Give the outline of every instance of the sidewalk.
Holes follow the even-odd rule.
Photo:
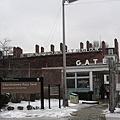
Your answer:
[[[103,112],[103,110],[107,109],[108,107],[108,100],[104,99],[106,100],[101,100],[100,99],[99,104],[96,104],[89,107],[83,108],[71,114],[72,115],[70,120],[106,120],[105,115]]]

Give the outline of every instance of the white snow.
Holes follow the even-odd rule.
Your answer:
[[[91,106],[89,105],[85,105],[87,104],[82,105],[82,101],[79,101],[79,104],[74,104],[70,103],[70,100],[69,102],[69,106],[64,108],[62,105],[62,99],[61,102],[61,108],[59,108],[59,103],[58,99],[51,99],[50,101],[51,105],[51,109],[49,109],[49,101],[46,99],[45,98],[44,104],[45,108],[43,109],[41,109],[41,102],[38,100],[37,100],[34,102],[30,102],[30,104],[31,106],[36,107],[36,106],[40,108],[37,110],[27,110],[26,105],[27,107],[28,103],[29,102],[23,101],[20,103],[13,103],[9,102],[8,106],[11,106],[15,108],[14,110],[9,111],[6,109],[2,110],[1,114],[0,112],[2,118],[17,118],[32,117],[54,117],[59,118],[69,116],[71,115],[69,114],[75,111],[78,111],[76,110],[84,107]],[[17,107],[19,106],[23,106],[25,108],[22,110],[18,110]]]
[[[43,117],[53,117],[60,118],[70,116],[70,113],[77,111],[79,109],[93,105],[94,104],[83,104],[81,103],[85,101],[79,100],[79,103],[77,104],[70,103],[70,100],[69,102],[69,106],[64,108],[62,105],[62,99],[61,102],[61,108],[59,108],[59,103],[58,99],[51,99],[51,109],[49,109],[49,102],[46,98],[44,102],[44,107],[46,108],[42,109],[41,108],[41,104],[40,100],[36,100],[35,102],[30,102],[30,105],[34,107],[39,107],[39,109],[35,110],[27,110],[26,105],[27,107],[28,103],[29,102],[23,101],[20,103],[13,103],[9,102],[8,105],[9,106],[11,106],[15,108],[14,110],[9,111],[6,109],[2,109],[2,112],[0,112],[0,117],[3,118],[25,118],[26,116],[26,118]],[[115,112],[114,113],[110,113],[108,109],[107,109],[104,111],[103,111],[106,116],[106,119],[108,120],[110,118],[116,118],[116,119],[120,118],[120,108],[116,108]],[[18,110],[17,107],[19,106],[23,106],[25,108],[22,110]]]
[[[106,116],[106,120],[111,120],[110,118],[112,118],[112,120],[118,120],[119,118],[120,120],[120,108],[115,108],[114,113],[110,113],[110,111],[108,109],[104,110],[104,112]]]

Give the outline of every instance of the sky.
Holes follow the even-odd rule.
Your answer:
[[[24,53],[30,53],[30,52],[34,53],[35,51],[35,45],[38,43],[39,47],[43,47],[46,52],[50,51],[50,46],[52,43],[55,47],[55,51],[59,51],[60,49],[60,43],[63,41],[62,36],[63,32],[62,31],[62,0],[0,0],[0,41],[4,41],[5,37],[6,38],[11,40],[10,45],[10,46],[15,47],[20,47],[22,48]],[[88,39],[91,43],[94,41],[103,41],[103,40],[111,47],[115,46],[114,45],[114,39],[117,38],[120,45],[120,6],[120,0],[78,0],[78,1],[68,4],[66,1],[65,6],[65,38],[66,46],[67,44],[69,50],[72,49],[79,49],[80,45],[79,45],[81,41],[85,44]]]
[[[48,101],[46,98],[44,102],[45,106],[45,109],[43,110],[40,109],[36,110],[27,110],[26,106],[28,105],[28,101],[21,101],[21,103],[13,103],[9,102],[8,105],[9,106],[15,107],[14,108],[14,110],[10,111],[7,110],[7,107],[6,109],[2,109],[0,113],[0,118],[32,118],[41,117],[45,117],[50,119],[51,118],[63,118],[70,117],[71,115],[71,113],[75,113],[76,111],[81,109],[85,107],[90,107],[92,105],[97,105],[95,104],[91,104],[89,103],[96,103],[96,101],[89,101],[79,100],[79,103],[78,104],[74,104],[69,101],[71,100],[67,101],[69,102],[69,106],[64,108],[63,105],[60,109],[58,106],[58,102],[59,103],[58,99],[52,99],[50,100],[51,108],[50,110],[49,107]],[[114,113],[110,113],[108,109],[104,110],[103,113],[104,115],[105,113],[106,120],[118,120],[120,117],[120,108],[115,108],[115,109]],[[40,101],[38,100],[34,101],[36,102],[31,102],[30,105],[36,108],[36,106],[40,108]],[[24,109],[22,110],[18,110],[17,107],[20,106],[24,107]],[[81,103],[84,102],[88,102],[89,104],[83,104]],[[62,105],[62,101],[61,99],[61,103]]]

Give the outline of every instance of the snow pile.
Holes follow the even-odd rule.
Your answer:
[[[108,120],[110,119],[108,118],[113,118],[114,120],[119,119],[120,119],[120,108],[115,108],[114,113],[109,113],[111,112],[107,109],[103,112],[107,115],[105,115],[107,119]]]
[[[2,110],[1,114],[0,112],[2,118],[17,118],[32,117],[55,117],[59,118],[63,117],[70,116],[70,113],[77,110],[79,105],[77,104],[73,104],[69,102],[69,107],[65,107],[65,108],[61,106],[61,110],[59,107],[59,101],[56,99],[51,99],[51,109],[49,109],[49,105],[48,100],[46,100],[44,101],[45,107],[46,108],[42,110],[40,106],[41,106],[41,102],[38,100],[34,102],[31,102],[30,105],[34,107],[36,107],[36,106],[40,108],[36,110],[27,110],[26,105],[27,107],[28,103],[29,102],[23,101],[20,103],[11,103],[11,102],[7,105],[14,107],[15,109],[10,111],[6,110]],[[18,110],[17,107],[19,106],[23,106],[25,108],[22,110]],[[62,102],[61,100],[61,104],[62,106]],[[79,104],[81,104],[80,102]]]
[[[38,100],[34,101],[36,102],[31,102],[30,105],[36,108],[40,107],[38,108],[40,109],[34,110],[27,110],[28,102],[24,101],[23,101],[20,103],[11,103],[11,101],[8,105],[13,107],[16,109],[9,111],[6,109],[2,109],[2,112],[0,112],[0,117],[3,118],[27,118],[42,117],[46,117],[61,118],[65,117],[70,116],[70,113],[74,112],[81,109],[85,107],[88,107],[94,104],[82,104],[83,102],[94,103],[94,101],[81,101],[80,99],[78,104],[74,104],[70,103],[70,100],[69,102],[69,106],[64,108],[62,105],[60,109],[59,106],[59,100],[57,99],[51,99],[51,109],[49,109],[49,103],[47,99],[45,99],[44,103],[45,109],[42,110],[40,106],[41,106],[41,102]],[[120,108],[116,108],[114,112],[115,113],[110,113],[108,109],[107,109],[103,111],[106,117],[106,120],[116,120],[120,119]],[[17,107],[19,106],[23,106],[25,108],[22,110],[18,110]],[[62,99],[61,101],[61,106],[62,104]]]

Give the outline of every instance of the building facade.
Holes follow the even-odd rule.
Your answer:
[[[92,91],[94,99],[96,99],[100,97],[99,95],[100,91],[99,92],[101,84],[109,84],[109,64],[108,60],[112,57],[116,63],[116,67],[118,71],[117,74],[119,74],[119,56],[118,43],[117,39],[114,39],[114,47],[112,48],[106,48],[106,45],[104,41],[101,42],[101,46],[97,47],[93,46],[88,40],[86,43],[86,48],[84,48],[84,45],[81,41],[80,45],[80,49],[76,49],[67,50],[67,45],[66,48],[66,78],[67,90],[67,94],[68,100],[70,95],[73,92],[87,92]],[[63,60],[62,47],[62,43],[60,43],[60,51],[55,51],[54,46],[55,45],[51,45],[51,51],[49,52],[44,52],[44,48],[42,46],[41,48],[41,52],[39,52],[39,45],[35,45],[35,53],[23,54],[23,50],[22,49],[18,47],[14,47],[13,52],[13,57],[11,58],[1,58],[0,61],[0,75],[1,77],[18,78],[39,77],[43,76],[44,78],[44,89],[46,99],[48,96],[48,85],[51,84],[60,84],[61,86],[61,91],[62,93],[63,83]],[[118,76],[118,82],[120,82],[119,75]]]

